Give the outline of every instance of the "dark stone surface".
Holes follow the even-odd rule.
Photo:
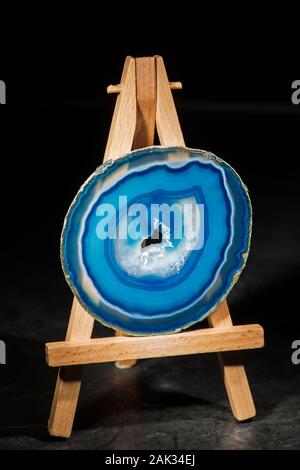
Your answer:
[[[0,413],[0,449],[214,449],[295,449],[300,447],[300,367],[291,363],[291,342],[299,336],[298,322],[291,328],[293,298],[297,289],[295,260],[299,250],[293,242],[284,246],[287,271],[282,277],[277,257],[273,255],[274,245],[258,239],[253,247],[248,266],[229,298],[233,317],[236,323],[261,322],[266,329],[266,348],[243,353],[249,379],[257,408],[257,417],[250,422],[238,424],[231,414],[215,355],[190,356],[139,361],[136,367],[128,370],[117,370],[113,364],[93,365],[86,367],[73,434],[69,440],[55,439],[48,436],[46,427],[57,371],[47,367],[44,358],[44,342],[62,339],[66,328],[71,296],[56,263],[54,271],[26,274],[19,271],[14,273],[14,283],[8,278],[1,299],[1,336],[7,343],[7,365],[1,366]],[[97,324],[94,336],[112,334],[109,330]],[[286,220],[281,223],[276,237],[284,236]]]

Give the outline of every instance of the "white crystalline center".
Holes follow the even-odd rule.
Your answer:
[[[179,272],[194,249],[199,249],[199,234],[192,231],[191,224],[184,223],[184,237],[174,246],[171,240],[171,235],[169,227],[157,219],[153,219],[153,233],[158,230],[161,232],[161,241],[151,244],[142,248],[140,240],[133,244],[129,244],[124,240],[119,239],[115,241],[115,247],[116,259],[120,266],[130,275],[136,277],[141,277],[149,275],[154,275],[162,277],[168,277]]]

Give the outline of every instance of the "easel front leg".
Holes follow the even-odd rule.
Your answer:
[[[237,352],[226,352],[222,353],[218,353],[218,356],[228,397],[233,414],[238,421],[243,421],[251,418],[255,416],[256,412],[250,388],[244,366],[242,365]],[[212,327],[217,328],[232,326],[232,321],[226,299],[220,305],[208,318],[209,325]]]
[[[136,127],[136,98],[135,61],[132,57],[128,56],[125,61],[120,85],[118,89],[119,95],[116,101],[114,112],[104,157],[104,162],[110,159],[114,159],[131,150],[133,140]],[[49,433],[54,436],[69,437],[71,433],[74,418],[81,384],[81,380],[83,368],[80,366],[70,366],[67,369],[62,367],[59,372],[48,425]],[[92,332],[94,320],[80,305],[74,297],[69,323],[66,340],[83,340],[90,339]]]
[[[71,433],[79,395],[83,370],[83,366],[70,366],[60,368],[57,379],[55,391],[48,423],[48,428],[49,432],[52,436],[63,437],[69,437]],[[67,341],[79,339],[81,340],[90,339],[94,323],[93,317],[86,312],[74,297],[66,338]]]

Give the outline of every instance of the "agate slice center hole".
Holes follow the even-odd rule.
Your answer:
[[[163,238],[162,232],[158,229],[155,229],[152,234],[147,238],[142,241],[141,245],[141,249],[145,248],[153,244],[159,244],[162,242]]]

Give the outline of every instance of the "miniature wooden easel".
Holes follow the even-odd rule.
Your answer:
[[[137,359],[211,352],[218,352],[225,384],[232,411],[237,420],[242,421],[255,416],[255,408],[244,367],[236,354],[228,351],[257,348],[263,347],[263,328],[257,324],[238,326],[233,326],[226,300],[221,303],[208,319],[210,328],[180,332],[176,334],[138,337],[118,335],[111,337],[91,339],[94,320],[80,305],[74,298],[65,341],[46,344],[46,356],[49,366],[56,366],[60,367],[48,425],[49,433],[54,436],[69,437],[71,433],[81,384],[83,365],[94,363],[116,361],[119,367],[131,367]],[[131,56],[126,58],[120,85],[111,85],[107,88],[108,93],[119,93],[116,104],[104,157],[104,161],[117,158],[131,150],[152,145],[154,140],[155,123],[161,145],[178,146],[185,145],[184,140],[170,89],[182,89],[181,83],[168,81],[163,59],[159,56],[133,59]]]

